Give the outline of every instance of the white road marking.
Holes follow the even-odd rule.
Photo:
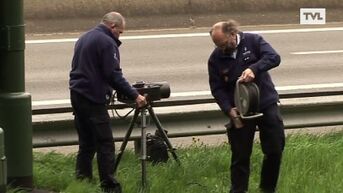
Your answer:
[[[46,100],[32,101],[32,106],[37,106],[52,105],[60,105],[71,104],[70,101],[70,99],[60,99],[56,100]]]
[[[26,40],[25,43],[28,44],[39,44],[54,43],[63,43],[72,42],[76,42],[78,38],[70,38],[66,39],[49,39],[33,40]]]
[[[124,40],[132,40],[153,39],[174,38],[195,37],[204,37],[209,36],[209,33],[184,33],[180,34],[169,34],[151,35],[129,36],[123,36],[119,39]],[[254,33],[265,34],[269,34],[290,33],[297,33],[318,32],[339,31],[343,31],[343,27],[333,27],[329,28],[316,28],[294,29],[290,29],[270,30],[248,31],[246,32]],[[68,38],[66,39],[56,39],[34,40],[25,40],[26,44],[35,44],[56,43],[76,42],[78,38]]]
[[[209,92],[211,91],[192,91],[188,92],[183,92],[171,93],[171,97],[183,97],[198,96],[203,96],[212,94]]]
[[[300,85],[288,86],[284,86],[276,87],[276,90],[280,91],[283,90],[294,90],[309,89],[313,89],[330,88],[343,87],[343,82],[341,83],[332,83],[320,84],[316,84]]]
[[[306,55],[321,54],[330,54],[343,53],[343,50],[325,50],[323,51],[312,51],[296,52],[292,52],[289,54],[298,55]]]
[[[284,86],[276,87],[276,90],[280,91],[283,90],[298,90],[305,89],[303,90],[310,89],[330,88],[341,87],[343,87],[343,82],[341,83],[336,83],[318,84],[300,85],[288,86]],[[46,100],[32,101],[32,106],[36,106],[53,105],[66,105],[70,104],[70,99],[60,99],[58,100]],[[188,92],[183,92],[171,93],[171,98],[174,97],[183,97],[202,96],[206,96],[211,94],[210,91],[192,91]]]

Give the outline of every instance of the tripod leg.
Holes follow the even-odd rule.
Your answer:
[[[146,144],[147,140],[146,135],[146,108],[142,108],[141,111],[141,159],[142,177],[142,189],[143,193],[146,189],[147,185],[147,175],[146,168],[147,152],[147,148]]]
[[[156,125],[156,126],[161,134],[168,147],[168,148],[172,155],[175,161],[177,161],[177,162],[180,166],[181,164],[175,152],[175,150],[172,145],[170,141],[169,140],[167,135],[162,127],[162,126],[159,120],[153,110],[151,106],[148,107],[149,113],[151,116]]]
[[[131,134],[135,123],[137,119],[139,114],[139,110],[136,109],[134,113],[134,115],[131,121],[127,132],[125,136],[121,146],[118,154],[115,160],[114,172],[116,173],[117,169],[123,154],[126,147]]]

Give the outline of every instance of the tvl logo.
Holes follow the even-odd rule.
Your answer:
[[[300,24],[325,24],[326,22],[326,9],[324,8],[301,8],[300,11]]]

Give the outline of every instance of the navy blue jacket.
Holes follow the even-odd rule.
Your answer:
[[[208,61],[209,85],[210,83],[211,92],[222,111],[227,115],[234,106],[234,91],[236,82],[245,69],[249,68],[254,72],[255,76],[254,82],[259,86],[260,92],[260,109],[261,111],[271,104],[276,103],[279,99],[277,91],[276,91],[268,70],[272,69],[280,64],[280,57],[272,47],[258,34],[244,33],[240,32],[240,42],[237,48],[237,54],[235,59],[231,55],[225,54],[219,48],[215,48]]]
[[[70,74],[69,88],[73,91],[77,92],[95,103],[106,103],[110,97],[113,89],[118,90],[133,100],[138,96],[138,92],[133,88],[123,76],[120,66],[120,56],[118,47],[119,47],[121,43],[111,32],[105,25],[101,24],[82,35],[75,44],[74,55],[72,62],[72,68]]]

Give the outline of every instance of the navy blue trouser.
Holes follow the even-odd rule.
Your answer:
[[[248,191],[248,186],[250,171],[250,158],[252,151],[254,136],[257,125],[259,127],[261,145],[264,156],[261,173],[260,188],[265,192],[273,192],[275,191],[278,179],[281,162],[282,154],[285,144],[285,138],[283,122],[278,105],[276,103],[271,105],[262,111],[263,117],[254,120],[244,121],[244,127],[237,129],[233,127],[228,130],[228,135],[232,153],[231,162],[231,193],[242,193]]]
[[[92,179],[92,161],[96,153],[100,181],[103,188],[113,188],[121,185],[114,179],[114,170],[115,152],[112,131],[110,125],[110,118],[108,113],[106,104],[100,104],[94,103],[74,91],[71,91],[71,101],[74,112],[75,126],[77,130],[79,141],[79,150],[77,155],[76,168],[76,176],[80,179]]]

